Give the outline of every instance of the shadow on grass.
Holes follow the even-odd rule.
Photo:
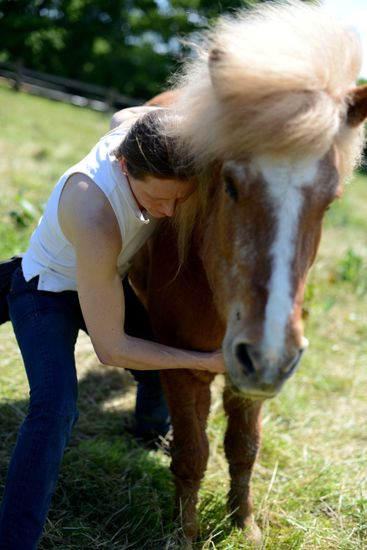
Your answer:
[[[69,446],[65,454],[57,489],[53,499],[44,535],[39,549],[93,549],[98,548],[119,549],[152,549],[177,548],[174,542],[177,537],[177,526],[172,522],[173,486],[169,469],[169,458],[160,451],[150,451],[140,446],[127,435],[126,428],[132,423],[132,411],[107,408],[106,402],[131,390],[131,384],[116,371],[91,371],[79,384],[79,401],[80,419],[74,429]],[[16,433],[27,408],[27,402],[19,400],[0,405],[0,438],[2,442],[0,460],[0,486],[4,485],[7,462],[16,437]]]

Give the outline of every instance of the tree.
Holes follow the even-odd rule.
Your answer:
[[[2,38],[0,46],[0,59],[13,61],[20,60],[28,68],[115,88],[121,93],[139,98],[147,98],[161,90],[166,84],[167,76],[177,69],[184,50],[179,38],[198,32],[221,13],[239,8],[252,6],[262,2],[253,0],[100,0],[0,0],[0,34]]]

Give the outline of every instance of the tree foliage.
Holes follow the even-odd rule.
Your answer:
[[[81,0],[0,0],[0,60],[21,61],[25,67],[113,88],[132,97],[145,98],[155,94],[164,87],[168,75],[176,70],[185,48],[179,40],[204,28],[221,13],[258,4],[260,0]]]

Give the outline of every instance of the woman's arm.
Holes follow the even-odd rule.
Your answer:
[[[224,373],[223,361],[221,352],[208,353],[187,351],[128,336],[123,330],[125,311],[123,287],[116,266],[116,260],[122,246],[118,224],[111,206],[101,190],[88,177],[78,174],[71,177],[67,183],[60,200],[59,213],[60,223],[66,237],[75,245],[77,260],[77,281],[79,298],[84,317],[93,346],[100,361],[104,364],[138,370],[177,369],[190,369],[205,370],[215,373]]]

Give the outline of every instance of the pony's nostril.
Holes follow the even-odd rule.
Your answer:
[[[235,354],[238,360],[243,366],[246,374],[251,374],[255,372],[255,368],[254,367],[251,359],[248,353],[246,344],[242,343],[238,344],[237,343],[235,350]]]
[[[287,374],[285,375],[290,375],[295,369],[299,363],[304,351],[304,349],[300,349],[293,359],[289,361],[287,365],[281,369],[283,373]]]

